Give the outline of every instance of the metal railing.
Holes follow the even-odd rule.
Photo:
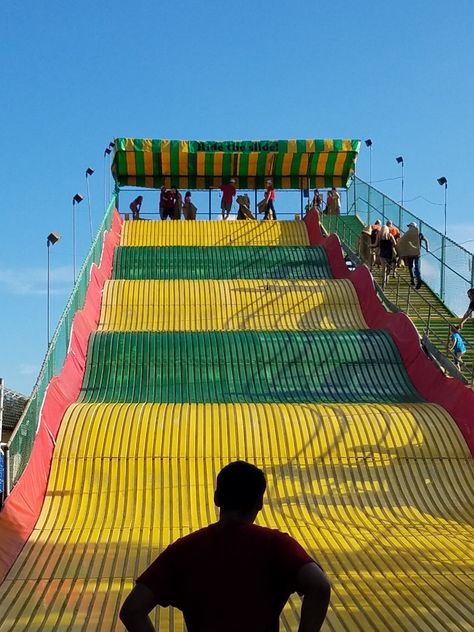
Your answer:
[[[388,218],[402,229],[410,222],[417,222],[420,231],[430,243],[430,250],[423,253],[423,278],[426,283],[454,313],[460,314],[465,311],[467,290],[474,286],[474,255],[470,252],[431,226],[398,203],[359,178],[355,176],[347,190],[346,203],[347,214],[358,215],[365,224],[369,225],[378,219],[384,224]]]
[[[372,273],[374,286],[379,297],[389,311],[402,311],[410,317],[414,315],[422,326],[417,327],[421,339],[427,343],[423,345],[427,351],[433,347],[443,354],[443,359],[429,350],[430,357],[450,375],[472,386],[474,385],[474,346],[465,341],[467,355],[471,356],[470,362],[466,363],[462,374],[447,356],[451,324],[450,320],[431,303],[413,286],[395,270],[395,276],[397,280],[394,301],[390,300]],[[336,226],[336,230],[346,257],[355,267],[364,263],[354,247],[359,235],[351,227],[347,226],[342,218],[335,216],[331,216],[331,224]],[[434,317],[439,319],[446,324],[446,336],[440,336],[432,327]],[[417,302],[424,304],[427,317],[418,309]],[[400,291],[400,287],[406,285],[406,295]]]

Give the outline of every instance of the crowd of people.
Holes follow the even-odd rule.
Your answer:
[[[375,266],[380,266],[382,270],[382,288],[386,287],[390,274],[395,275],[396,267],[407,265],[410,276],[410,284],[420,290],[422,284],[421,273],[421,250],[423,243],[429,252],[429,244],[427,239],[419,230],[415,222],[409,222],[407,229],[403,235],[398,227],[389,219],[383,227],[379,219],[371,225],[364,228],[358,240],[358,251],[362,259],[371,270]]]
[[[326,203],[324,203],[323,196],[318,189],[315,189],[312,200],[309,206],[309,209],[316,209],[318,212],[330,215],[340,215],[341,203],[340,195],[335,187],[332,187],[327,193]]]
[[[187,191],[184,198],[176,186],[168,187],[162,186],[160,190],[159,205],[160,220],[179,220],[182,216],[186,220],[196,220],[197,208],[192,201],[191,191]],[[238,207],[237,219],[255,219],[250,208],[250,199],[247,193],[237,197],[236,179],[231,179],[217,188],[221,191],[221,202],[220,206],[222,219],[225,220],[229,218],[236,195],[239,209]],[[262,213],[264,220],[277,220],[275,206],[276,192],[272,180],[267,180],[263,199],[257,205],[258,213]],[[129,205],[133,220],[141,220],[140,214],[144,196],[139,195]]]

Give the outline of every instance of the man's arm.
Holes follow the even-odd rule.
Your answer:
[[[148,615],[158,603],[153,593],[148,587],[141,583],[137,583],[122,605],[119,615],[120,619],[125,626],[128,632],[155,632],[155,628],[152,623]]]
[[[331,589],[330,584],[326,576],[319,566],[315,562],[311,562],[301,567],[297,576],[297,587],[298,593],[302,594],[303,598],[300,621],[298,632],[319,632],[325,619],[329,604]]]

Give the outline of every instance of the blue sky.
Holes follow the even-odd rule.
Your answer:
[[[472,165],[474,83],[472,79],[474,2],[466,0],[448,4],[439,0],[360,1],[354,4],[340,0],[238,2],[144,1],[26,0],[20,3],[2,3],[0,10],[1,211],[0,288],[0,372],[9,387],[27,393],[32,389],[46,349],[46,234],[57,230],[63,238],[52,250],[52,321],[55,326],[72,286],[71,197],[77,192],[86,193],[84,171],[89,165],[97,171],[90,181],[94,226],[98,226],[104,203],[103,148],[116,136],[209,139],[310,138],[369,138],[373,139],[372,181],[395,200],[400,198],[399,168],[394,157],[405,157],[405,206],[437,227],[443,224],[443,191],[435,179],[444,174],[448,179],[448,234],[459,241],[474,240]],[[78,259],[85,257],[89,241],[86,202],[77,207]],[[364,145],[357,165],[360,177],[369,178],[369,156]],[[152,208],[155,203],[149,195],[145,203]]]

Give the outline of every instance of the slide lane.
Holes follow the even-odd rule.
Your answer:
[[[132,280],[157,279],[322,279],[331,277],[330,267],[323,247],[279,246],[212,246],[204,247],[198,246],[140,247],[121,246],[115,249],[114,268],[114,279]]]
[[[264,222],[252,221],[187,221],[182,222],[170,221],[130,221],[124,223],[124,229],[122,233],[121,246],[159,247],[166,246],[291,246],[309,246],[308,232],[303,221],[286,222],[268,221]]]
[[[81,402],[302,402],[415,402],[421,399],[409,380],[393,340],[387,333],[379,331],[357,330],[342,332],[323,331],[263,332],[251,331],[227,332],[122,332],[95,333],[90,341],[87,367],[80,398]]]
[[[131,281],[116,280],[107,282],[104,293],[99,330],[128,331],[161,331],[264,330],[332,330],[363,329],[367,327],[361,312],[357,294],[349,280],[169,280],[157,281],[153,280]]]
[[[407,631],[470,630],[474,614],[472,604],[473,577],[468,573],[474,534],[470,482],[474,474],[473,464],[460,433],[444,410],[432,404],[289,405],[285,404],[110,404],[95,405],[79,404],[70,407],[60,430],[44,507],[37,526],[0,591],[0,630],[122,630],[117,620],[118,608],[136,576],[168,542],[216,519],[211,490],[218,470],[231,459],[249,459],[264,469],[269,481],[268,500],[258,522],[290,532],[308,548],[328,571],[335,589],[326,629],[334,632],[376,630]],[[176,632],[184,631],[180,612],[159,609],[155,622]],[[297,598],[284,611],[282,630],[296,630]]]

